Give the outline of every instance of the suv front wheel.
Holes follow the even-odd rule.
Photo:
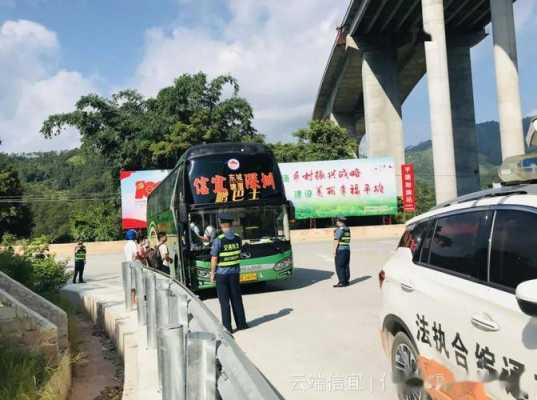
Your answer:
[[[391,360],[393,380],[397,386],[397,391],[399,400],[426,400],[430,398],[427,394],[423,386],[423,380],[421,379],[417,362],[419,354],[415,346],[409,337],[404,332],[400,332],[395,335],[391,353]]]

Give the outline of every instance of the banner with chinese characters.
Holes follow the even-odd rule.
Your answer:
[[[285,187],[287,198],[294,203],[297,219],[334,217],[339,215],[355,216],[392,215],[397,214],[397,198],[395,170],[393,160],[389,158],[377,158],[373,159],[359,159],[311,162],[287,163],[279,164]]]
[[[401,173],[402,181],[402,197],[403,211],[408,212],[416,212],[416,202],[415,181],[415,177],[413,164],[403,164],[401,167],[402,175]]]
[[[122,225],[123,229],[131,229],[146,228],[146,220],[147,198],[154,189],[168,174],[169,170],[147,170],[143,171],[120,171],[122,218]]]

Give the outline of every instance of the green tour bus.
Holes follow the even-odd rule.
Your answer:
[[[148,237],[152,246],[156,245],[159,231],[168,235],[168,247],[171,259],[170,274],[194,290],[215,287],[210,281],[210,250],[213,240],[219,235],[218,216],[223,210],[234,217],[234,230],[243,240],[241,259],[241,282],[246,283],[288,279],[292,276],[293,264],[289,223],[294,216],[294,210],[291,203],[287,201],[279,168],[270,149],[264,145],[252,143],[223,143],[192,146],[184,153],[176,166],[149,196],[147,204]]]

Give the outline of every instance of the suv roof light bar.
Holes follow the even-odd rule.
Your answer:
[[[447,207],[452,205],[459,204],[471,201],[477,201],[486,198],[510,195],[521,194],[537,194],[537,185],[521,185],[517,186],[513,186],[489,189],[461,196],[455,199],[439,204],[431,210],[436,210]]]

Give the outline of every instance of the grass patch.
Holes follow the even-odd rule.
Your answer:
[[[3,342],[0,346],[0,400],[36,400],[40,398],[40,390],[50,377],[52,373],[52,369],[47,364],[46,358],[43,354],[35,352],[29,352],[19,347],[11,345]]]
[[[68,324],[68,333],[70,352],[73,360],[76,360],[80,352],[80,345],[83,341],[83,339],[80,335],[79,328],[76,316],[78,314],[82,311],[65,297],[58,292],[53,293],[48,293],[44,295],[45,298],[63,310],[67,314]]]

